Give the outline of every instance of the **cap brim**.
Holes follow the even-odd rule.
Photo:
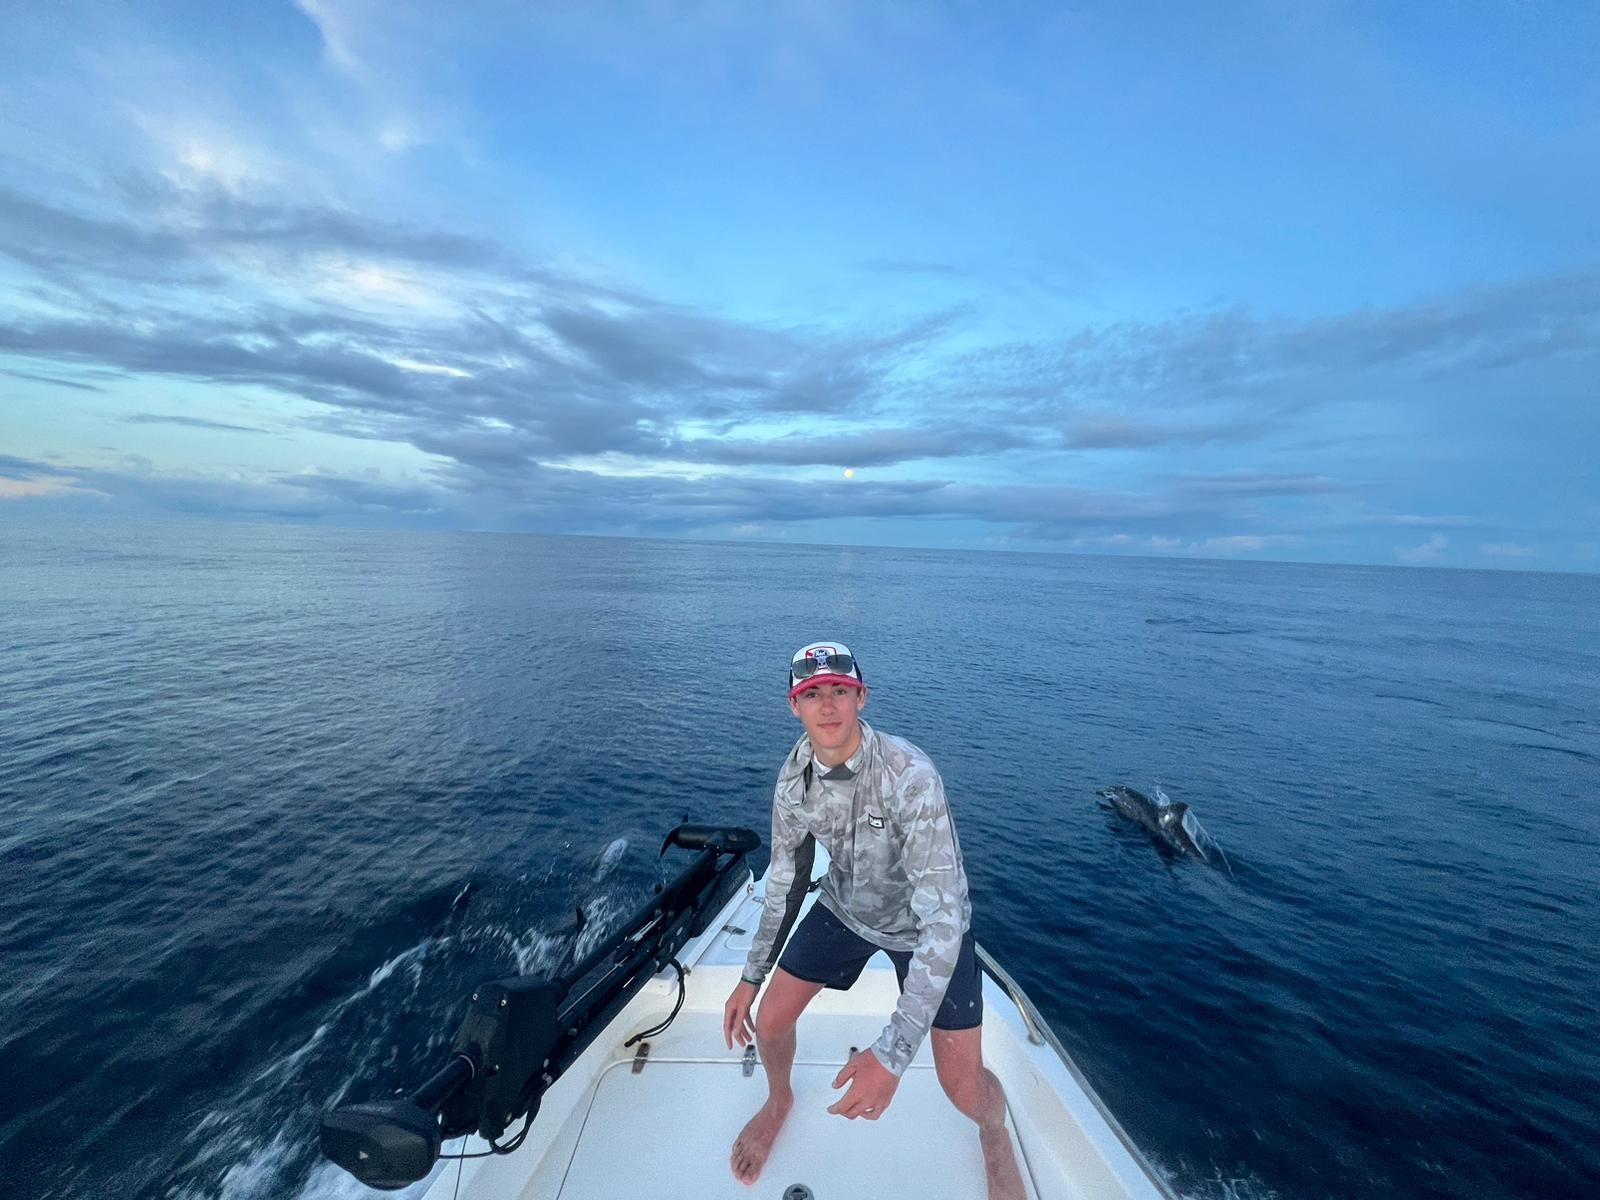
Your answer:
[[[801,692],[817,686],[840,684],[864,690],[864,683],[856,677],[836,674],[818,674],[809,677],[792,686],[788,694],[791,699]]]

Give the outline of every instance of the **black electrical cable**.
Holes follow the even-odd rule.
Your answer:
[[[675,957],[668,962],[677,971],[678,995],[675,1005],[666,1020],[654,1027],[636,1035],[624,1043],[625,1050],[644,1038],[654,1036],[669,1027],[680,1011],[686,999],[686,970]],[[512,1153],[522,1145],[531,1127],[532,1115],[531,1110],[522,1127],[512,1141],[502,1146],[490,1140],[490,1150],[482,1152],[438,1155],[440,1160],[481,1158]]]
[[[487,1139],[490,1150],[482,1152],[456,1154],[452,1155],[442,1154],[438,1156],[440,1160],[451,1159],[470,1159],[509,1154],[520,1148],[530,1130],[533,1117],[531,1109],[524,1120],[524,1124],[511,1142],[501,1145],[491,1139]]]
[[[674,956],[669,962],[677,972],[679,990],[677,1000],[669,1016],[659,1025],[635,1035],[624,1043],[624,1050],[647,1037],[655,1036],[669,1027],[680,1011],[686,999],[686,971]]]

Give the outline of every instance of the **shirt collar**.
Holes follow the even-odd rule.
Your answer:
[[[840,782],[854,779],[861,771],[865,765],[873,735],[870,726],[863,720],[861,726],[861,739],[856,751],[844,762],[833,767],[825,767],[818,761],[815,765],[818,776],[826,781]]]

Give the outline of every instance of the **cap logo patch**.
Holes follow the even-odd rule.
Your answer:
[[[819,669],[826,669],[829,663],[829,657],[832,652],[831,648],[821,647],[811,652],[811,656],[816,663]]]

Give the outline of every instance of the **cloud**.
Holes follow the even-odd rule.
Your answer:
[[[48,280],[86,291],[102,281],[135,279],[167,290],[168,303],[179,301],[188,287],[241,289],[244,285],[299,274],[331,262],[348,266],[450,272],[457,286],[486,275],[505,288],[549,288],[568,300],[629,301],[638,298],[577,274],[526,263],[500,245],[484,239],[371,218],[335,207],[236,195],[221,187],[179,187],[151,174],[128,173],[114,180],[97,199],[98,212],[43,201],[0,185],[0,253],[37,270]]]
[[[1268,549],[1286,548],[1305,544],[1305,538],[1298,535],[1270,534],[1266,535],[1235,535],[1207,538],[1197,546],[1200,551],[1229,556],[1261,552]]]
[[[1419,527],[1466,527],[1479,523],[1472,518],[1458,515],[1393,514],[1376,516],[1370,519],[1370,524],[1382,526]]]
[[[78,490],[78,481],[71,471],[49,464],[0,453],[0,501],[31,500],[74,495]]]
[[[941,313],[887,328],[847,333],[763,327],[672,306],[572,273],[529,265],[501,246],[477,239],[372,222],[332,209],[243,199],[218,192],[182,196],[157,181],[125,179],[114,194],[158,226],[159,233],[105,212],[90,216],[9,194],[0,244],[57,288],[53,303],[0,325],[0,351],[42,362],[240,386],[268,387],[320,406],[307,420],[330,432],[410,443],[422,451],[485,469],[608,453],[647,459],[697,465],[830,463],[823,433],[776,441],[680,435],[683,422],[720,421],[731,434],[742,423],[787,415],[860,420],[896,400],[903,366],[947,329],[955,314]],[[860,465],[958,455],[959,430],[843,433],[834,439]],[[380,315],[329,303],[340,289],[320,286],[331,262],[349,291],[396,302]],[[142,277],[139,309],[107,298],[106,261]],[[1024,444],[1025,436],[966,429],[968,452]],[[423,291],[438,304],[412,303]]]
[[[335,506],[372,513],[408,516],[443,512],[449,505],[449,497],[436,488],[416,483],[390,483],[374,478],[349,478],[321,471],[279,477],[279,482],[288,487],[299,489]]]
[[[1425,542],[1414,547],[1394,547],[1394,554],[1400,562],[1410,565],[1430,565],[1440,562],[1449,544],[1447,538],[1443,535],[1435,533]]]
[[[661,451],[675,460],[731,466],[767,465],[772,466],[830,465],[853,467],[883,466],[921,459],[956,458],[974,455],[990,455],[1030,444],[1028,436],[1001,429],[975,427],[955,428],[886,428],[850,433],[801,435],[795,433],[760,439],[712,438],[673,442]]]
[[[10,455],[0,454],[0,478],[16,481],[28,481],[41,478],[65,478],[71,474],[68,470],[45,463]]]
[[[71,483],[63,480],[43,479],[17,480],[0,476],[0,501],[27,499],[33,499],[61,494],[72,490]]]
[[[1071,419],[1065,429],[1065,444],[1075,449],[1140,449],[1172,444],[1198,445],[1217,441],[1236,442],[1250,440],[1264,433],[1269,426],[1263,421],[1235,421],[1206,423],[1162,422],[1134,419],[1114,414],[1083,414]]]
[[[389,157],[440,141],[455,122],[449,114],[453,97],[459,94],[459,80],[450,75],[455,55],[440,48],[452,41],[449,26],[468,27],[480,23],[482,13],[459,16],[439,7],[351,0],[295,0],[295,6],[314,26],[321,40],[323,61],[343,85],[347,105],[351,100],[369,141]]]
[[[0,188],[0,250],[28,282],[0,318],[0,352],[25,367],[8,376],[81,390],[99,386],[63,378],[167,378],[276,393],[293,401],[271,425],[413,447],[431,466],[415,481],[370,481],[352,470],[235,479],[158,478],[123,468],[79,472],[82,486],[148,503],[313,517],[339,513],[466,525],[675,532],[855,519],[948,519],[990,522],[1022,540],[1178,553],[1267,553],[1298,548],[1315,528],[1458,528],[1451,500],[1408,494],[1394,515],[1364,516],[1384,473],[1364,458],[1307,471],[1285,438],[1349,442],[1345,410],[1406,394],[1410,404],[1457,402],[1453,385],[1527,362],[1585,364],[1600,351],[1600,273],[1471,291],[1404,308],[1305,321],[1257,317],[1240,308],[1066,329],[1060,336],[974,350],[970,308],[847,327],[748,321],[664,300],[598,273],[534,260],[493,239],[382,219],[261,189],[239,194],[202,182],[182,187],[151,173],[128,175],[71,203]],[[120,420],[262,434],[266,429],[203,417],[134,410]],[[801,476],[807,467],[898,468],[903,477],[819,483]],[[1394,548],[1401,562],[1439,562],[1448,543]],[[883,261],[876,266],[951,275],[942,264]],[[1183,449],[1183,471],[1159,470],[1161,449]],[[1430,386],[1409,393],[1396,382],[1423,378]]]
[[[1600,353],[1600,271],[1592,270],[1461,291],[1411,305],[1359,311],[1306,320],[1256,316],[1241,307],[1185,314],[1163,320],[1130,320],[1079,329],[1054,340],[993,345],[964,353],[951,365],[955,388],[1008,394],[1032,408],[1055,409],[1065,400],[1093,407],[1079,419],[1085,443],[1148,444],[1175,436],[1149,417],[1152,405],[1174,414],[1202,407],[1210,414],[1203,422],[1172,425],[1213,439],[1232,432],[1250,438],[1307,406],[1348,401],[1358,380],[1394,379],[1506,368],[1523,363]],[[1219,410],[1238,420],[1216,420]]]
[[[1157,534],[1141,535],[1119,532],[1114,534],[1080,535],[1064,539],[1070,548],[1077,550],[1104,550],[1141,552],[1163,556],[1212,557],[1234,557],[1273,550],[1288,549],[1307,545],[1307,538],[1294,534],[1242,534],[1187,540],[1183,538]]]
[[[145,278],[152,264],[169,268],[192,259],[188,240],[171,230],[147,228],[116,216],[91,217],[32,199],[0,185],[0,253],[41,272],[48,280],[78,283],[82,274],[99,278]]]
[[[321,37],[326,58],[338,70],[356,79],[366,77],[366,67],[354,49],[355,32],[350,21],[349,10],[332,0],[294,0],[295,4],[316,27]]]
[[[0,375],[29,382],[42,383],[80,391],[103,392],[105,388],[80,381],[11,370],[0,370]]]
[[[123,422],[138,424],[168,424],[209,430],[263,434],[269,431],[258,427],[240,425],[189,416],[147,413],[133,413],[120,418]]]
[[[323,470],[220,476],[162,474],[134,457],[110,468],[81,465],[54,467],[24,459],[0,458],[0,478],[60,480],[135,508],[308,519],[432,520],[453,527],[683,535],[712,526],[774,533],[817,521],[908,518],[973,519],[1009,525],[1037,522],[1056,541],[1071,527],[1084,534],[1106,524],[1157,518],[1164,506],[1133,495],[1060,486],[982,485],[936,480],[800,480],[769,476],[647,474],[623,475],[523,461],[516,468],[445,460],[424,477],[400,479]]]
[[[1353,485],[1319,474],[1293,474],[1247,471],[1236,471],[1218,475],[1184,475],[1176,477],[1176,485],[1181,491],[1199,495],[1224,496],[1287,496],[1320,495],[1353,491]]]
[[[1480,553],[1487,557],[1520,560],[1532,559],[1539,556],[1539,550],[1537,546],[1505,542],[1484,544],[1479,547]]]

